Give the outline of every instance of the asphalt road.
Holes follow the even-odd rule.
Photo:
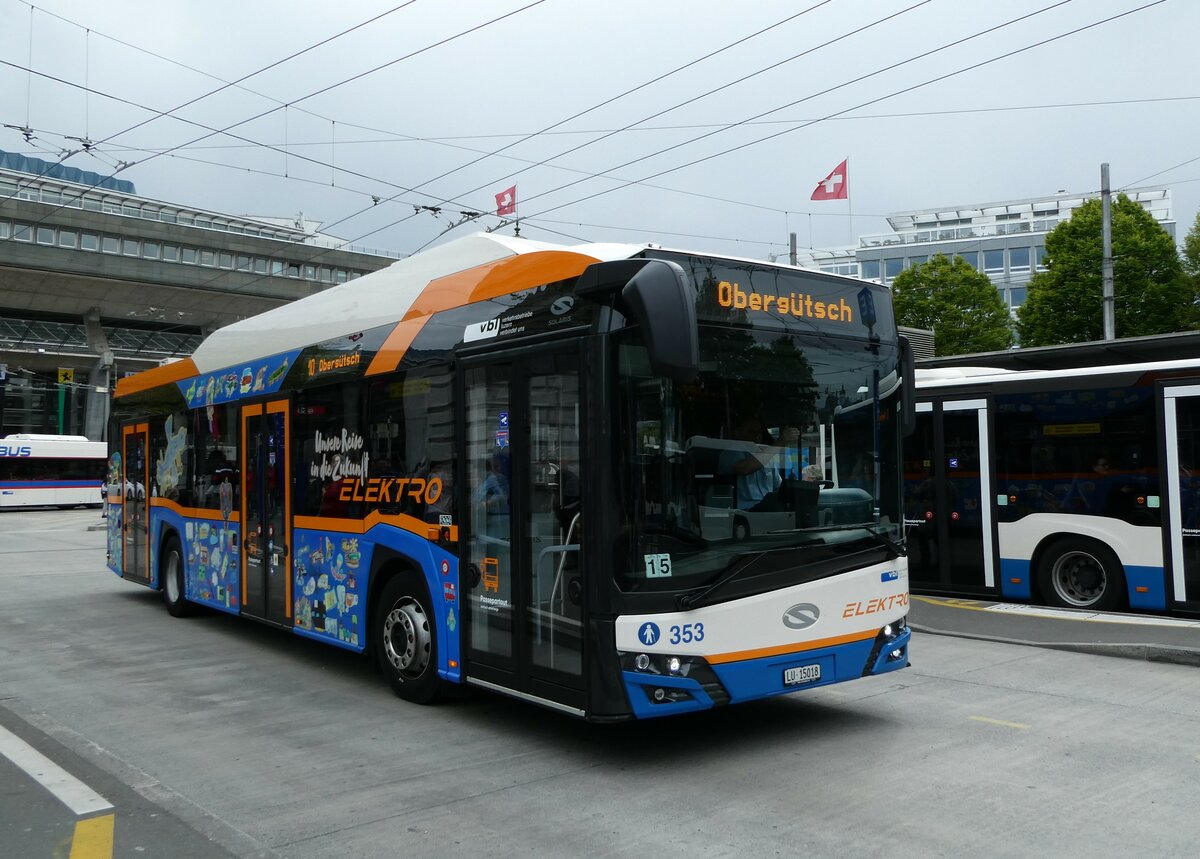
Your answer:
[[[918,631],[911,646],[913,666],[903,672],[685,718],[614,726],[591,725],[482,692],[424,708],[400,702],[359,657],[234,618],[212,614],[170,619],[157,596],[104,570],[101,532],[88,532],[95,511],[0,513],[0,724],[47,755],[114,804],[114,855],[361,856],[747,856],[1195,856],[1195,800],[1200,761],[1200,670],[1193,666]],[[7,767],[0,788],[0,844],[24,844],[21,855],[61,855],[73,817]]]

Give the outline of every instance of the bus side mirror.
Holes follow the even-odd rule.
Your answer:
[[[903,438],[909,436],[916,430],[916,385],[914,353],[910,341],[905,336],[899,336],[899,342],[902,383],[900,400],[901,410],[901,430]]]
[[[670,261],[637,259],[598,263],[583,271],[576,288],[577,294],[584,297],[616,296],[616,306],[643,329],[650,365],[655,373],[680,381],[691,381],[697,377],[699,370],[698,331],[694,292],[682,267]]]

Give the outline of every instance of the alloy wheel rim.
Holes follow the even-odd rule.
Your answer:
[[[1106,591],[1107,579],[1103,565],[1091,554],[1084,552],[1072,552],[1062,556],[1055,562],[1052,572],[1052,581],[1056,594],[1065,602],[1072,606],[1084,608],[1094,605]]]
[[[420,604],[411,598],[406,598],[396,602],[384,620],[383,641],[385,655],[389,663],[406,679],[414,679],[422,675],[429,663],[431,642],[428,619]]]

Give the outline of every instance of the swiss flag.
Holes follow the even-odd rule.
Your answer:
[[[515,214],[516,208],[516,185],[515,185],[495,195],[496,205],[497,206],[496,213],[499,216],[511,215]]]
[[[829,175],[819,182],[811,195],[810,199],[816,201],[848,198],[848,183],[847,170],[848,158],[837,166]]]

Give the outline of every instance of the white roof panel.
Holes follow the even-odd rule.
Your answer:
[[[584,245],[569,247],[482,232],[440,245],[357,279],[219,329],[203,341],[192,358],[200,374],[400,321],[431,281],[519,254],[543,251],[571,251],[604,260],[627,258],[642,249],[631,245]]]

